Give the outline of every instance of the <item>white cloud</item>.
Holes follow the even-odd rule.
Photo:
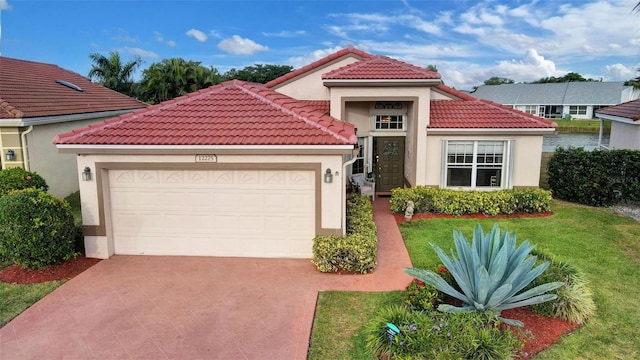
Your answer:
[[[0,0],[0,11],[3,10],[9,10],[11,9],[11,5],[9,4],[7,0]]]
[[[166,40],[166,44],[171,47],[176,46],[176,42],[172,40],[168,40],[167,42]]]
[[[137,37],[130,36],[127,31],[121,28],[114,28],[116,29],[105,30],[105,33],[109,36],[111,36],[111,39],[114,40],[124,42],[136,43],[139,41]]]
[[[172,40],[165,40],[164,36],[159,32],[155,31],[154,34],[156,41],[166,44],[168,46],[172,47],[176,45],[176,42]]]
[[[155,59],[159,58],[159,55],[152,51],[150,51],[135,47],[124,47],[120,49],[120,51],[145,58],[151,58]]]
[[[304,30],[300,30],[294,31],[281,30],[283,31],[272,33],[266,32],[262,32],[262,35],[268,37],[272,37],[291,38],[298,37],[306,35],[308,33]]]
[[[285,63],[289,64],[295,68],[298,68],[307,65],[325,57],[342,49],[342,46],[337,46],[335,47],[327,48],[314,51],[308,54],[303,56],[291,57],[287,59]]]
[[[195,29],[191,29],[186,32],[186,35],[194,38],[198,41],[201,42],[205,42],[208,38],[208,36],[203,32],[199,30]]]
[[[234,35],[230,38],[224,39],[219,42],[218,47],[219,49],[231,54],[238,55],[250,55],[260,51],[265,51],[269,50],[268,47],[257,43],[252,40],[247,38],[243,38],[237,35]]]
[[[210,30],[209,35],[210,36],[214,38],[221,38],[223,37],[221,33],[219,31],[215,30]]]
[[[636,78],[640,75],[638,71],[637,67],[628,67],[624,65],[618,63],[614,64],[605,66],[605,73],[607,76],[607,80],[614,81],[624,81]]]

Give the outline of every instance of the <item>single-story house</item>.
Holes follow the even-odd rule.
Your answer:
[[[313,236],[320,234],[345,234],[344,208],[349,174],[373,173],[377,194],[389,193],[393,188],[420,185],[440,187],[487,190],[538,186],[543,134],[554,133],[556,123],[462,93],[443,85],[439,74],[401,61],[348,47],[263,85],[238,81],[227,82],[98,124],[59,135],[53,140],[61,153],[77,154],[78,171],[87,175],[80,184],[87,256],[105,258],[117,254],[191,255],[311,258]]]
[[[609,149],[623,149],[640,150],[640,100],[626,102],[618,105],[600,109],[596,112],[596,116],[601,119],[600,132],[600,139],[599,144],[601,143],[604,121],[611,121],[611,125]]]
[[[640,92],[631,86],[625,86],[623,82],[567,82],[563,83],[517,84],[485,85],[479,86],[471,95],[475,97],[485,99],[505,105],[539,117],[554,119],[559,119],[568,116],[577,119],[590,119],[595,118],[595,111],[603,107],[615,105],[632,100],[638,99]]]
[[[76,173],[76,162],[74,154],[60,154],[50,142],[57,134],[98,122],[147,106],[146,104],[92,82],[83,76],[51,64],[0,57],[0,147],[1,153],[0,168],[20,167],[39,173],[48,183],[53,194],[63,197],[78,190],[78,177]]]

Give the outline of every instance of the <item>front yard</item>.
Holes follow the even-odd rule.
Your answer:
[[[551,253],[582,270],[590,282],[597,308],[596,314],[587,324],[537,356],[536,359],[633,359],[640,358],[640,313],[637,309],[637,291],[640,286],[640,223],[606,210],[553,201],[553,216],[540,218],[497,220],[500,226],[516,232],[519,243],[528,238],[541,249]],[[401,292],[379,293],[325,292],[319,296],[308,359],[373,359],[372,355],[366,353],[363,327],[378,309],[387,304],[399,302]],[[434,243],[446,250],[453,247],[452,229],[459,229],[469,237],[477,220],[449,219],[418,220],[409,225],[401,225],[400,229],[414,266],[421,268],[432,268],[440,262],[428,243]],[[490,229],[495,221],[490,219],[479,221],[486,230]]]

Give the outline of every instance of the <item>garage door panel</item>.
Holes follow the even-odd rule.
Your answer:
[[[113,170],[109,172],[112,227],[116,252],[122,254],[238,256],[265,257],[311,257],[312,238],[315,234],[315,173],[310,171],[229,171],[223,170],[201,171],[165,171]]]

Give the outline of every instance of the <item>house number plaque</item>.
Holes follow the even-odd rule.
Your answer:
[[[202,162],[206,162],[213,163],[217,162],[217,157],[216,155],[208,154],[197,154],[195,158],[195,162],[197,163]]]

